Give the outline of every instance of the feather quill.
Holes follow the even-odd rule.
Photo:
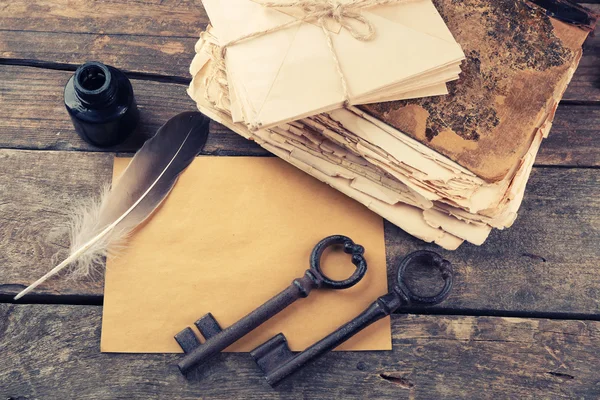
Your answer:
[[[179,176],[201,150],[207,141],[209,119],[199,112],[184,112],[172,118],[158,130],[155,136],[148,140],[136,154],[111,190],[104,193],[101,200],[83,206],[77,215],[72,226],[70,255],[63,261],[39,279],[15,296],[15,300],[21,298],[43,282],[68,266],[73,266],[76,275],[87,275],[92,266],[108,254],[112,247],[119,246],[131,231],[150,216],[170,192]]]

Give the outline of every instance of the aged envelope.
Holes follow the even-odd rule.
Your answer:
[[[343,100],[340,78],[327,43],[320,28],[310,23],[304,23],[233,45],[228,49],[226,58],[230,89],[235,90],[243,109],[244,119],[248,124],[266,127],[339,107]],[[361,103],[361,97],[403,82],[413,80],[421,74],[427,73],[454,65],[465,57],[459,45],[439,28],[425,28],[425,32],[417,26],[445,25],[432,3],[427,0],[413,4],[393,6],[399,8],[406,8],[399,21],[393,19],[395,14],[385,18],[368,9],[362,12],[376,26],[377,34],[374,40],[367,42],[356,41],[345,29],[331,36],[346,79],[353,103]],[[248,33],[263,30],[290,21],[293,17],[257,4],[250,0],[203,0],[218,37],[224,43]],[[403,21],[411,17],[413,21],[409,24]]]
[[[228,350],[247,352],[281,331],[286,335],[293,350],[302,350],[354,317],[379,296],[387,292],[385,248],[382,219],[360,204],[277,158],[227,157],[198,157],[183,174],[165,203],[149,221],[132,236],[129,248],[118,257],[107,261],[101,347],[102,352],[176,352],[181,351],[172,336],[209,311],[225,328],[285,288],[308,268],[308,258],[315,244],[327,235],[344,234],[365,246],[369,272],[356,287],[341,291],[315,291],[308,298],[300,300]],[[344,350],[391,350],[390,319],[385,319],[368,328],[340,347]],[[324,269],[331,277],[340,279],[350,275],[354,268],[344,253],[331,252],[324,260]],[[122,171],[129,159],[116,158],[115,175]]]

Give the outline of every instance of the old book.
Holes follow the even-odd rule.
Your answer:
[[[454,36],[461,45],[467,57],[460,80],[448,84],[450,94],[446,96],[360,106],[363,110],[448,157],[489,182],[502,180],[513,171],[530,147],[536,130],[546,121],[550,121],[582,54],[581,46],[588,35],[587,31],[548,16],[545,9],[525,1],[515,0],[465,0],[461,1],[435,0],[434,2]]]

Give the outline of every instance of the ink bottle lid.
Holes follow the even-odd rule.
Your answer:
[[[99,147],[107,147],[116,145],[124,141],[134,131],[139,119],[139,114],[130,82],[123,72],[113,67],[105,65],[99,62],[87,62],[79,67],[66,84],[64,94],[64,103],[74,125],[76,131],[86,142]]]

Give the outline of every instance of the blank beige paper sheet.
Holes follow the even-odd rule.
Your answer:
[[[303,350],[357,315],[378,297],[387,292],[385,248],[382,218],[360,204],[277,158],[229,157],[198,157],[182,175],[164,204],[131,238],[128,247],[121,255],[107,260],[101,344],[101,351],[143,353],[182,352],[172,336],[210,311],[223,327],[227,327],[285,288],[309,267],[309,256],[315,244],[326,236],[340,234],[348,236],[365,247],[369,271],[359,284],[348,290],[315,290],[307,299],[301,299],[231,347],[227,351],[249,351],[278,333],[285,334],[293,351]],[[369,327],[341,346],[341,350],[391,350],[390,322],[387,318]],[[326,252],[322,263],[324,271],[333,279],[344,279],[354,272],[349,256],[339,251]],[[118,176],[130,159],[115,158],[114,176]]]

